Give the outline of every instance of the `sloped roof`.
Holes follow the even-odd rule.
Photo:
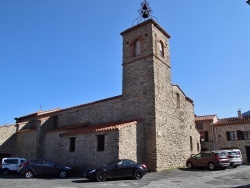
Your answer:
[[[70,125],[59,127],[56,128],[51,130],[48,130],[47,133],[51,132],[66,131],[79,129],[85,127],[86,127],[91,123],[87,122],[86,123],[82,123],[78,124]]]
[[[250,115],[248,116],[243,116],[242,118],[236,117],[234,117],[219,119],[218,122],[217,122],[213,125],[230,125],[239,124],[243,124],[250,123]]]
[[[16,120],[19,121],[17,120],[22,120],[38,116],[42,115],[46,115],[51,114],[57,112],[61,110],[60,108],[55,108],[57,109],[48,110],[46,111],[40,110],[34,113],[24,116],[17,118],[14,119]]]
[[[116,99],[118,99],[122,97],[123,96],[120,95],[116,96],[100,100],[96,101],[83,104],[82,104],[75,106],[63,109],[61,111],[69,110],[82,107],[91,105],[104,102],[110,101]]]
[[[174,84],[172,84],[173,87],[177,87],[182,93],[185,97],[186,100],[193,104],[193,100],[191,98],[187,97],[185,93],[183,91],[179,86],[180,85]]]
[[[195,122],[204,121],[211,121],[215,118],[213,117],[216,117],[216,115],[212,115],[198,116],[195,115]]]
[[[71,136],[82,134],[97,132],[110,131],[118,130],[124,127],[130,126],[138,122],[143,120],[141,119],[138,119],[134,120],[120,122],[116,122],[100,124],[87,126],[88,127],[83,127],[76,130],[71,130],[60,134],[60,137]]]
[[[33,118],[39,116],[46,115],[50,115],[59,111],[63,111],[79,108],[86,106],[87,106],[100,103],[110,101],[112,100],[121,98],[121,95],[117,96],[116,96],[100,100],[96,101],[83,104],[81,104],[76,106],[70,107],[63,109],[58,108],[50,110],[45,110],[47,111],[40,110],[34,113],[30,114],[20,117],[15,118],[16,121],[24,120],[26,119]]]

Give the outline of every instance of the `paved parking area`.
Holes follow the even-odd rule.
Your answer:
[[[182,168],[170,170],[165,172],[149,173],[140,180],[122,179],[124,180],[115,180],[103,182],[92,182],[87,180],[80,177],[72,177],[64,179],[56,178],[44,177],[29,179],[23,177],[18,175],[8,175],[6,176],[0,175],[0,187],[7,188],[25,188],[29,187],[42,188],[83,188],[90,187],[94,188],[103,187],[132,187],[161,188],[173,188],[177,187],[190,188],[198,187],[207,188],[234,188],[232,187],[250,188],[250,165],[243,165],[235,169],[231,168],[224,170],[209,171],[204,169],[192,169]]]

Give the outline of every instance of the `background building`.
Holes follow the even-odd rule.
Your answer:
[[[237,117],[232,117],[228,118],[218,119],[216,115],[199,116],[195,116],[196,127],[199,132],[201,136],[201,150],[207,150],[228,149],[240,149],[242,153],[243,162],[248,163],[250,162],[250,116],[246,114],[244,117],[239,109]]]

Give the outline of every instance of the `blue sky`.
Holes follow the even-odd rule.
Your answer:
[[[115,96],[122,94],[122,41],[121,32],[132,26],[132,22],[139,16],[137,11],[140,7],[141,0],[41,0],[0,0],[0,89],[1,93],[0,102],[0,125],[15,123],[14,118],[36,112],[40,109],[45,110],[70,107]],[[187,96],[194,100],[195,114],[200,115],[217,114],[219,118],[237,116],[237,111],[240,107],[243,112],[250,110],[249,99],[250,94],[249,79],[250,62],[249,58],[250,44],[250,7],[245,0],[230,1],[226,0],[213,0],[207,1],[193,0],[183,1],[161,0],[150,0],[150,6],[153,11],[152,15],[156,17],[160,25],[171,35],[170,44],[170,49],[172,72],[172,83],[180,86]]]

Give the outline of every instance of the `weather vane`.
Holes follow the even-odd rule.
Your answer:
[[[137,24],[141,22],[143,18],[144,22],[145,20],[155,18],[157,21],[156,17],[152,16],[151,13],[153,12],[151,8],[150,6],[149,8],[149,2],[148,4],[147,0],[143,0],[142,4],[141,2],[141,7],[138,11],[139,13],[139,17],[134,20],[132,26],[136,20],[137,22]]]

